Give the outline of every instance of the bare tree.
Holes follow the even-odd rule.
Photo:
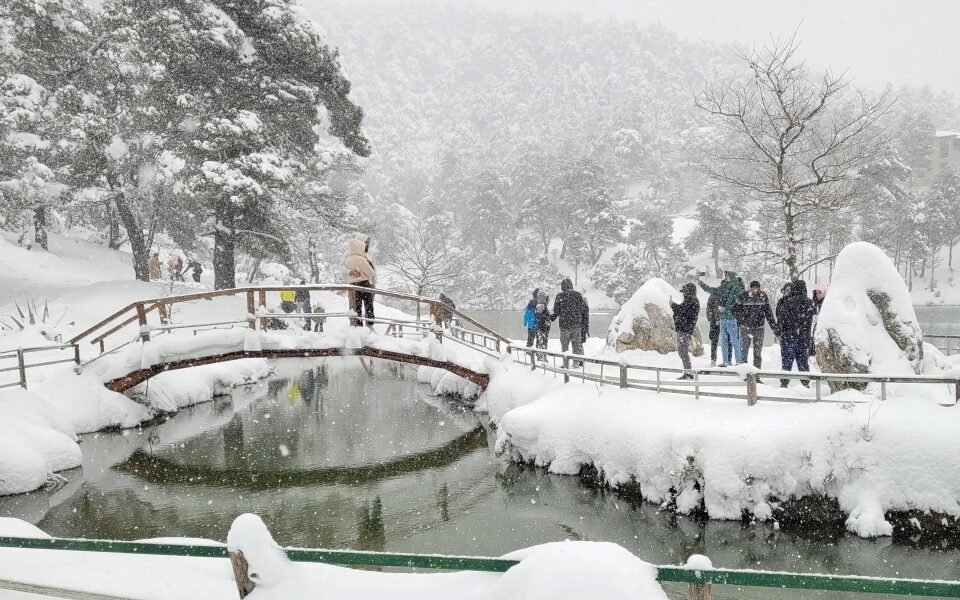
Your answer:
[[[764,214],[775,214],[782,238],[782,251],[777,253],[793,280],[803,272],[798,253],[804,241],[802,222],[805,217],[821,211],[838,211],[847,207],[857,198],[856,171],[879,151],[885,141],[878,122],[889,110],[890,104],[886,93],[873,100],[851,89],[847,80],[828,71],[817,79],[811,75],[804,61],[797,58],[798,42],[793,36],[784,41],[773,40],[769,46],[740,55],[749,69],[750,78],[710,86],[697,96],[696,104],[740,143],[720,149],[708,151],[699,157],[700,167],[709,178],[761,202]]]
[[[456,248],[451,247],[448,237],[433,229],[428,222],[416,222],[410,231],[406,231],[403,239],[390,244],[390,254],[384,264],[411,285],[416,294],[422,296],[426,292],[431,292],[441,287],[449,287],[463,272],[467,263],[466,256]]]

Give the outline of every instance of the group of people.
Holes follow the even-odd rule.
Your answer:
[[[200,282],[201,276],[203,269],[202,264],[195,258],[188,258],[185,268],[183,258],[178,254],[171,255],[166,264],[169,281],[185,281],[184,276],[189,272],[194,282]],[[151,280],[159,280],[163,279],[162,266],[158,252],[154,252],[151,256],[148,262],[148,266],[149,276]]]
[[[746,289],[742,280],[734,271],[725,271],[722,282],[716,287],[706,285],[697,274],[697,283],[709,296],[706,309],[706,315],[710,326],[709,335],[711,343],[711,366],[717,366],[717,350],[719,345],[721,353],[721,367],[744,363],[752,347],[754,366],[759,369],[762,365],[762,353],[765,325],[768,324],[780,341],[782,370],[790,371],[796,363],[798,371],[809,372],[808,357],[814,353],[812,338],[816,319],[826,295],[826,284],[817,284],[812,298],[808,297],[806,283],[800,279],[784,285],[775,310],[771,308],[769,297],[762,289],[759,281],[752,281]],[[677,337],[678,352],[685,370],[690,371],[689,343],[695,329],[700,310],[696,287],[692,282],[680,288],[684,299],[679,303],[670,300]],[[680,379],[692,379],[693,375],[686,371]],[[789,380],[781,379],[781,387],[787,387]],[[809,381],[802,381],[803,385],[808,386]]]
[[[546,349],[550,331],[553,321],[559,320],[561,350],[566,353],[572,344],[573,354],[583,355],[583,345],[589,334],[589,306],[583,295],[573,289],[573,282],[568,278],[564,278],[560,285],[561,290],[555,298],[552,311],[549,307],[549,296],[545,290],[535,289],[524,311],[523,322],[528,331],[526,346]],[[574,367],[580,366],[579,361],[574,361]]]

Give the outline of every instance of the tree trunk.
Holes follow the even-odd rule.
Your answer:
[[[226,289],[235,287],[235,237],[234,222],[235,216],[233,207],[226,201],[218,201],[216,204],[213,265],[215,278],[214,283],[215,289]]]
[[[109,201],[105,206],[107,220],[108,234],[108,247],[113,250],[119,249],[123,242],[121,238],[120,224],[115,211]]]
[[[131,248],[135,278],[142,281],[149,281],[148,251],[140,224],[129,206],[125,193],[119,191],[114,197],[114,202],[119,216],[127,235]]]
[[[34,207],[34,229],[35,243],[45,250],[48,250],[48,238],[46,228],[46,207],[42,206]]]
[[[319,269],[317,257],[316,246],[314,240],[310,239],[308,242],[308,262],[309,264],[311,283],[319,283]]]
[[[952,263],[953,253],[954,247],[956,243],[956,238],[953,238],[950,243],[948,259],[948,266],[951,271],[953,270]]]
[[[248,270],[247,281],[249,283],[254,283],[259,274],[259,268],[262,261],[262,257],[256,257],[249,271]]]
[[[930,273],[930,287],[929,285],[931,291],[935,289],[935,276],[936,258],[936,254],[939,248],[934,246],[931,252]]]
[[[796,236],[796,231],[791,199],[788,196],[784,201],[783,209],[784,215],[786,254],[784,261],[788,269],[788,274],[791,281],[799,278],[799,271],[797,265],[798,242]]]

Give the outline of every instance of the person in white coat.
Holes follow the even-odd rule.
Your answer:
[[[376,272],[366,252],[366,241],[359,239],[350,239],[348,243],[348,249],[344,264],[347,283],[360,287],[374,289],[376,282]],[[358,317],[358,321],[365,317],[364,323],[372,328],[374,316],[373,293],[365,291],[355,292],[354,307]]]

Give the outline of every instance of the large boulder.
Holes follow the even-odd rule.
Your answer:
[[[684,299],[681,293],[664,280],[657,278],[653,278],[642,285],[622,307],[612,322],[607,334],[607,345],[619,352],[630,350],[653,350],[663,354],[677,351],[676,331],[669,302],[671,298],[679,304]],[[690,351],[693,356],[701,356],[703,352],[703,345],[697,328],[690,343]]]
[[[923,367],[923,335],[912,304],[909,290],[890,258],[880,248],[865,242],[856,242],[845,247],[837,257],[830,287],[818,317],[814,337],[818,365],[824,373],[921,374]],[[848,383],[830,383],[832,391],[850,388],[863,390],[866,384]]]

